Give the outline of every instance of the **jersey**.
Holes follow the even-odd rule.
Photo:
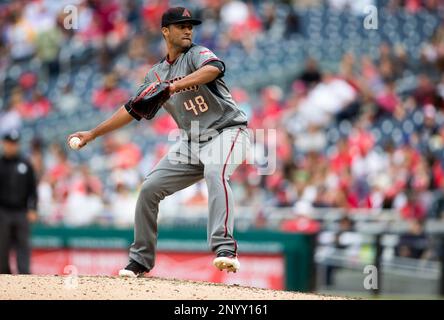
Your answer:
[[[223,70],[217,79],[204,85],[194,86],[180,91],[173,94],[163,107],[173,117],[179,128],[185,131],[189,138],[191,135],[191,125],[194,120],[198,126],[200,136],[204,135],[210,129],[220,131],[227,127],[247,124],[247,118],[245,113],[239,109],[232,97],[231,94],[222,77],[225,70]],[[139,89],[138,93],[152,83],[158,81],[156,73],[162,81],[173,83],[194,72],[205,65],[218,60],[226,69],[224,63],[210,50],[200,45],[192,44],[188,49],[179,55],[175,61],[171,63],[165,58],[151,68],[145,77],[144,82]]]

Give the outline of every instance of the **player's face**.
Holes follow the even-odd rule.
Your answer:
[[[188,48],[191,45],[192,41],[193,29],[193,25],[189,23],[183,23],[181,24],[174,24],[169,26],[167,31],[165,35],[167,40],[168,41],[175,46],[184,49]]]

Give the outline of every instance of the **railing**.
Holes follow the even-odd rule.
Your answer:
[[[398,243],[399,233],[368,233],[354,232],[357,241],[349,242],[349,246],[344,249],[338,249],[332,244],[318,243],[315,255],[315,260],[317,267],[317,290],[326,293],[331,292],[346,291],[360,295],[410,295],[414,296],[423,295],[436,297],[444,295],[444,232],[436,230],[428,233],[435,243],[434,247],[429,249],[434,250],[439,254],[433,259],[416,259],[396,256],[394,250]],[[376,273],[376,285],[369,288],[365,287],[366,270],[370,266]]]

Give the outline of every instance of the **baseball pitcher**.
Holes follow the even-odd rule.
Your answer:
[[[237,251],[237,244],[233,236],[234,214],[234,205],[233,194],[227,181],[236,168],[247,156],[250,144],[246,114],[237,107],[223,79],[225,65],[212,51],[192,42],[193,26],[201,24],[200,20],[193,18],[192,13],[182,6],[168,9],[162,16],[161,29],[168,51],[167,55],[149,71],[135,96],[122,106],[109,118],[90,131],[77,132],[69,136],[68,140],[75,136],[81,140],[79,147],[81,148],[98,137],[124,126],[133,120],[152,119],[161,106],[173,117],[182,133],[180,141],[174,145],[147,176],[141,188],[135,211],[134,239],[129,252],[129,264],[123,269],[119,271],[119,275],[125,277],[138,277],[154,268],[157,237],[157,221],[159,202],[166,197],[205,178],[208,189],[209,215],[207,230],[209,246],[216,256],[213,262],[214,266],[228,272],[237,272],[240,267]]]

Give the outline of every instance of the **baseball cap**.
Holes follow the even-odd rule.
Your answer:
[[[3,140],[13,142],[18,142],[20,139],[20,134],[17,130],[13,130],[13,131],[8,132],[3,135]]]
[[[166,27],[171,24],[175,24],[179,23],[188,22],[192,24],[193,25],[198,25],[202,23],[202,21],[198,19],[193,18],[192,15],[191,11],[183,7],[173,7],[164,12],[162,16],[161,25],[162,27]]]

